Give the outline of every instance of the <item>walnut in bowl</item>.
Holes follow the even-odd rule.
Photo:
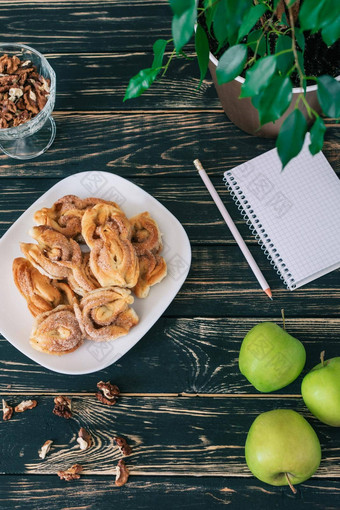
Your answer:
[[[0,44],[0,149],[7,155],[17,159],[31,159],[45,152],[52,143],[55,137],[55,124],[51,115],[55,104],[55,95],[56,79],[54,71],[44,56],[36,50],[25,45],[17,44]]]

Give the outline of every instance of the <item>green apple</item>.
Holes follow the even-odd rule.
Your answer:
[[[262,392],[271,392],[277,390],[286,386],[296,379],[301,372],[305,364],[306,356],[304,347],[300,341],[292,336],[276,324],[272,322],[262,322],[251,329],[245,337],[242,343],[239,355],[239,368],[241,372],[256,389]]]
[[[321,448],[317,435],[309,423],[299,414],[293,410],[279,409],[263,413],[255,419],[249,430],[245,446],[245,456],[248,467],[255,476],[262,481],[275,486],[289,485],[295,493],[293,485],[301,483],[311,477],[319,466],[321,458]]]
[[[321,353],[321,363],[315,366],[304,378],[302,382],[301,389],[302,396],[305,403],[313,415],[317,417],[322,422],[335,427],[340,427],[340,356],[324,361],[323,358],[324,353]]]

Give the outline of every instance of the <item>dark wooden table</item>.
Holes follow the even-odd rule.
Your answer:
[[[261,395],[238,373],[238,352],[245,333],[264,318],[280,322],[280,308],[285,307],[288,330],[302,340],[308,353],[304,374],[318,362],[319,352],[325,348],[327,357],[339,356],[340,312],[340,279],[338,270],[292,293],[285,289],[249,232],[222,183],[223,171],[273,148],[274,141],[251,137],[234,126],[222,111],[209,77],[198,92],[199,74],[194,61],[176,60],[164,80],[139,99],[122,104],[122,98],[129,78],[152,61],[151,45],[157,37],[170,38],[170,12],[166,0],[66,0],[55,2],[14,0],[0,5],[3,41],[27,43],[46,54],[57,74],[56,139],[48,153],[30,162],[19,162],[0,155],[1,194],[0,229],[2,235],[28,206],[60,179],[83,170],[106,170],[127,178],[160,200],[183,224],[191,240],[193,259],[188,279],[172,304],[150,331],[128,354],[104,371],[80,377],[55,374],[34,363],[1,338],[1,393],[13,405],[28,397],[37,398],[38,407],[1,424],[0,508],[40,509],[122,509],[177,508],[212,509],[230,505],[232,509],[297,508],[340,509],[340,431],[321,424],[309,414],[300,396],[301,379],[273,395]],[[322,444],[322,463],[314,477],[299,486],[295,497],[288,488],[274,488],[252,477],[244,460],[244,443],[248,429],[257,414],[276,408],[291,408],[303,413],[314,427]],[[194,169],[192,160],[200,157],[250,247],[273,290],[274,302],[270,302],[258,285]],[[114,483],[115,466],[120,456],[111,439],[117,434],[124,435],[134,448],[128,463],[131,474],[128,484],[118,489]],[[109,380],[119,386],[123,394],[118,404],[111,408],[98,406],[94,396],[98,380]],[[339,129],[329,121],[324,152],[339,174]],[[69,394],[74,401],[75,417],[67,421],[52,414],[54,395]],[[85,473],[77,482],[60,481],[55,472],[76,462],[83,464]],[[81,453],[75,440],[80,425],[85,425],[95,437],[95,448]],[[55,447],[45,462],[38,459],[38,450],[45,439],[53,439]]]

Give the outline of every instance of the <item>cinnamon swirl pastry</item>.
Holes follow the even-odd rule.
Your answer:
[[[78,302],[77,297],[68,283],[58,280],[52,280],[52,285],[60,292],[61,298],[59,304],[72,305],[76,302]]]
[[[30,337],[30,343],[33,348],[44,353],[60,355],[72,352],[78,348],[83,342],[83,335],[78,322],[75,316],[73,307],[61,305],[52,310],[41,314],[36,317]]]
[[[81,238],[81,222],[84,212],[89,208],[99,203],[112,205],[118,209],[120,208],[116,203],[93,197],[84,199],[81,199],[74,195],[67,195],[56,201],[51,208],[42,208],[34,214],[34,219],[37,224],[49,226],[62,233],[67,237],[77,238],[77,239]]]
[[[80,248],[77,242],[72,239],[69,239],[62,234],[47,226],[37,226],[30,229],[30,234],[38,243],[38,245],[27,243],[21,243],[21,250],[28,260],[43,274],[51,278],[58,279],[63,279],[68,277],[71,271],[71,268],[81,264],[82,256]]]
[[[139,266],[140,272],[138,281],[133,291],[138,298],[145,298],[149,295],[150,287],[160,282],[167,274],[167,266],[164,258],[158,255],[154,255],[151,251],[147,251],[138,257],[139,262]]]
[[[136,285],[139,275],[139,268],[137,256],[131,242],[127,239],[123,239],[112,229],[110,236],[107,235],[105,241],[101,239],[97,240],[90,252],[90,259],[89,263],[92,272],[102,287],[115,286],[132,288]]]
[[[131,239],[131,226],[129,221],[121,210],[117,205],[101,204],[97,204],[90,209],[86,210],[82,219],[82,234],[87,245],[92,249],[99,237],[105,241],[111,234],[113,230],[121,239]]]
[[[132,227],[132,242],[137,254],[140,255],[149,251],[155,254],[159,252],[162,248],[161,234],[156,221],[152,218],[148,212],[144,212],[135,216],[129,220]]]
[[[137,324],[139,320],[136,312],[128,306],[133,303],[134,299],[129,290],[117,287],[109,287],[95,290],[89,293],[82,298],[79,305],[74,304],[75,313],[84,335],[91,340],[98,342],[113,340],[128,333],[131,328]]]
[[[85,212],[82,221],[82,234],[87,244],[91,249],[89,263],[91,271],[102,287],[115,286],[131,288],[135,286],[138,280],[139,272],[138,260],[134,249],[130,241],[131,233],[131,226],[127,218],[121,211],[114,207],[106,204],[98,204]]]
[[[90,268],[89,263],[90,253],[83,253],[82,256],[82,262],[78,265],[73,265],[71,274],[68,277],[68,282],[72,290],[78,294],[78,295],[83,296],[87,293],[100,287],[99,283],[94,276]]]
[[[13,273],[14,281],[19,291],[26,300],[30,311],[34,317],[44,312],[51,310],[61,304],[72,305],[76,298],[73,292],[67,284],[55,281],[42,274],[27,260],[20,257],[13,260]]]

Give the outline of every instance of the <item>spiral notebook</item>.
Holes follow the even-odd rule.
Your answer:
[[[288,164],[283,171],[276,148],[224,173],[224,180],[240,210],[265,253],[288,288],[292,290],[308,283],[340,267],[340,181],[321,151],[313,157],[308,150],[309,140],[307,135],[302,152]]]

